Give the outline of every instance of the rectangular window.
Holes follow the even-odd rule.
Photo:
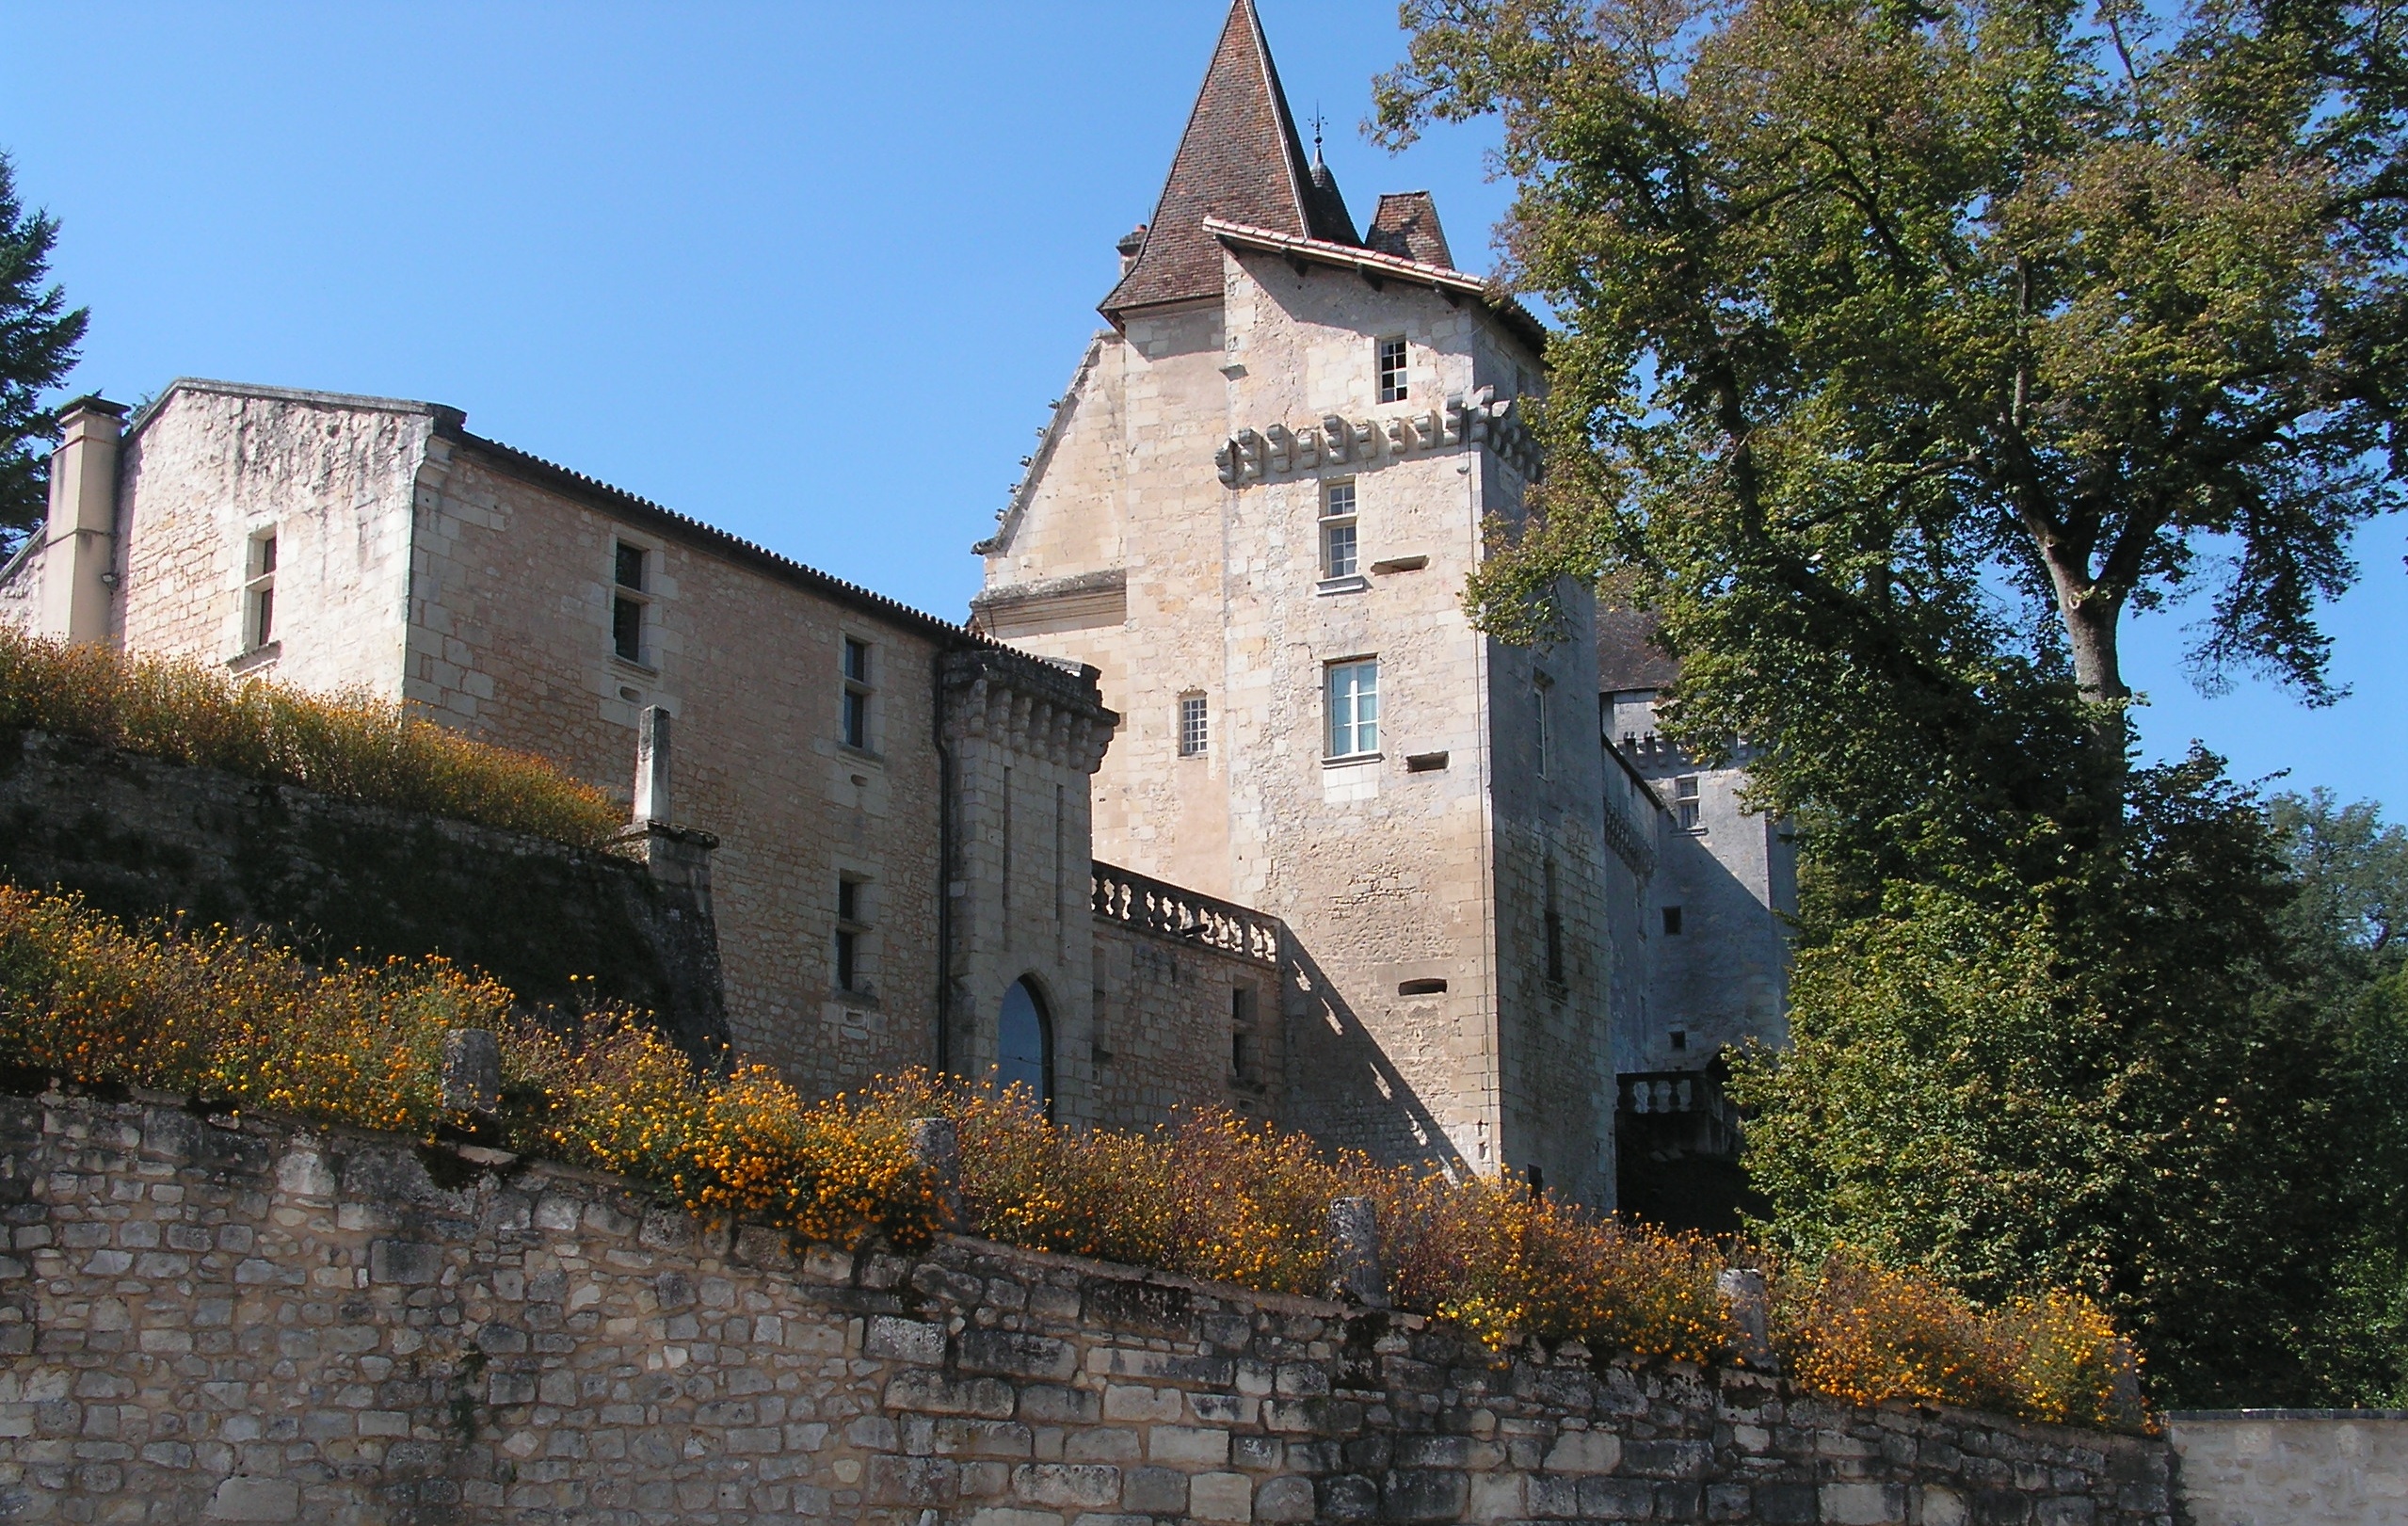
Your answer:
[[[275,639],[275,578],[278,555],[278,537],[272,532],[255,537],[250,543],[246,583],[245,650],[253,651],[265,647]]]
[[[1367,659],[1330,664],[1327,669],[1328,757],[1339,758],[1366,755],[1378,751],[1377,660]]]
[[[1669,1032],[1670,1048],[1675,1051],[1686,1051],[1688,1044],[1688,1035],[1685,1030],[1674,1029]]]
[[[1182,757],[1196,757],[1206,753],[1209,738],[1209,722],[1207,698],[1200,694],[1188,694],[1180,697],[1179,704],[1179,755]]]
[[[1383,403],[1405,401],[1408,396],[1407,375],[1407,348],[1405,340],[1399,336],[1381,339],[1376,342],[1376,357],[1378,386],[1378,400]]]
[[[1324,488],[1320,521],[1322,554],[1322,575],[1325,580],[1357,576],[1359,570],[1356,485],[1350,481],[1330,483]]]
[[[834,984],[839,990],[857,991],[862,988],[861,944],[866,925],[861,881],[840,876],[837,888],[837,910],[834,941]]]
[[[865,750],[870,748],[871,651],[869,644],[847,636],[842,642],[843,690],[841,703],[841,739],[845,745]]]
[[[1683,922],[1682,908],[1678,906],[1666,906],[1661,908],[1662,932],[1667,936],[1678,936],[1681,934]]]
[[[1696,776],[1682,776],[1675,779],[1675,812],[1679,829],[1685,831],[1700,831],[1700,810],[1699,780]]]
[[[616,543],[614,565],[615,586],[612,606],[613,651],[625,663],[643,664],[643,630],[648,553],[643,549],[622,541]]]

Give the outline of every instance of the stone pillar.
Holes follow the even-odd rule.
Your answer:
[[[671,818],[671,715],[665,708],[655,705],[644,707],[639,717],[634,791],[634,822],[639,827],[668,824]]]
[[[98,644],[108,641],[115,537],[117,472],[124,407],[92,395],[69,403],[62,416],[63,440],[51,458],[48,514],[45,525],[39,634],[76,643]]]
[[[446,1111],[488,1116],[498,1111],[501,1078],[497,1038],[489,1031],[469,1029],[445,1031],[441,1045],[441,1098]]]
[[[1333,1199],[1326,1214],[1334,1294],[1349,1302],[1374,1309],[1387,1308],[1389,1301],[1378,1255],[1375,1209],[1370,1198],[1354,1197]]]
[[[1734,1351],[1747,1367],[1770,1372],[1775,1364],[1769,1333],[1769,1298],[1764,1276],[1760,1270],[1731,1268],[1717,1274],[1717,1290],[1725,1299],[1735,1329]]]
[[[960,1161],[956,1124],[950,1118],[933,1116],[911,1119],[908,1126],[910,1148],[915,1160],[936,1179],[942,1220],[947,1228],[958,1226],[961,1214]]]

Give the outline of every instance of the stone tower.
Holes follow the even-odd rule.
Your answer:
[[[1598,690],[1592,610],[1577,592],[1563,642],[1539,651],[1502,646],[1470,628],[1459,600],[1490,523],[1516,518],[1537,460],[1517,404],[1543,382],[1540,326],[1454,266],[1430,196],[1387,195],[1359,234],[1332,175],[1301,143],[1251,0],[1235,0],[1151,219],[1121,242],[1122,277],[995,535],[975,623],[1016,646],[1096,666],[1106,703],[1125,717],[1095,784],[1096,858],[1283,917],[1296,944],[1274,1061],[1280,1120],[1390,1160],[1436,1159],[1482,1173],[1528,1172],[1593,1205],[1613,1202],[1615,1066],[1611,1052],[1602,757],[1590,708]]]

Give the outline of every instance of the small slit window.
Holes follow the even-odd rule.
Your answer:
[[[1662,929],[1666,936],[1680,936],[1683,930],[1683,908],[1678,906],[1665,906],[1661,908]]]

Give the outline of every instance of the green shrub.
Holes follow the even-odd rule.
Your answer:
[[[40,639],[0,626],[0,727],[28,728],[103,743],[127,751],[296,785],[328,795],[461,819],[583,846],[601,846],[626,826],[626,812],[600,790],[570,777],[541,759],[478,743],[362,692],[320,697],[264,681],[236,679],[194,661],[129,657],[104,648]]]

